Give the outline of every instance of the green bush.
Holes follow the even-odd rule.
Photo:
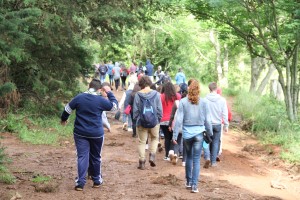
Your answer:
[[[6,164],[8,160],[4,152],[4,148],[2,147],[0,147],[0,182],[8,184],[12,184],[15,183],[16,179],[15,178],[9,171],[5,166],[5,164]]]
[[[282,146],[283,150],[281,156],[291,162],[300,163],[300,127],[299,123],[291,123],[288,119],[286,113],[284,102],[280,102],[271,97],[265,96],[260,96],[244,91],[242,91],[237,95],[234,107],[235,111],[242,115],[244,121],[252,122],[251,123],[250,131],[258,137],[263,143],[268,144],[273,144]]]

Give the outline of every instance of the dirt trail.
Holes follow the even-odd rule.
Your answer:
[[[122,123],[114,120],[112,114],[108,114],[112,127],[112,133],[106,133],[103,157],[103,173],[104,183],[99,190],[92,188],[92,181],[88,181],[83,192],[74,191],[74,179],[76,175],[76,160],[74,143],[72,139],[68,141],[62,141],[59,146],[34,145],[23,143],[11,133],[1,133],[1,144],[7,147],[5,151],[13,161],[9,167],[18,180],[15,185],[0,184],[0,200],[9,199],[17,193],[25,200],[59,200],[80,199],[84,200],[113,199],[156,199],[167,200],[171,199],[180,200],[203,199],[299,199],[300,191],[300,181],[299,166],[285,164],[278,159],[278,148],[270,146],[267,150],[259,145],[256,140],[244,134],[240,130],[232,128],[229,133],[224,136],[223,154],[217,168],[204,169],[201,167],[199,188],[200,192],[194,195],[184,188],[184,169],[181,165],[181,161],[175,166],[168,162],[163,160],[164,153],[157,153],[157,167],[153,168],[146,162],[147,168],[143,171],[137,169],[138,159],[137,148],[138,138],[131,138],[131,132],[122,131]],[[48,185],[34,184],[31,180],[35,175],[51,176],[52,180]],[[120,99],[122,93],[118,92],[116,96]],[[203,159],[200,166],[204,164]],[[272,187],[283,188],[276,189]]]

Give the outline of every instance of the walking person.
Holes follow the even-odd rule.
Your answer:
[[[200,171],[200,159],[203,141],[203,132],[207,131],[208,134],[212,135],[210,111],[209,110],[207,100],[199,97],[200,93],[200,85],[198,81],[194,79],[190,79],[188,83],[188,96],[182,99],[181,98],[177,112],[177,114],[173,136],[173,143],[177,145],[177,140],[179,132],[182,126],[182,136],[184,140],[184,145],[187,153],[185,169],[186,182],[185,186],[189,189],[190,187],[193,194],[198,192],[198,182]]]
[[[180,68],[179,67],[178,72],[175,77],[176,84],[179,85],[186,82],[186,78],[184,73],[182,72],[182,68]]]
[[[108,86],[101,87],[100,80],[94,79],[90,82],[88,91],[80,94],[75,97],[66,105],[61,117],[61,124],[66,126],[69,116],[73,110],[76,110],[76,116],[74,126],[74,137],[77,154],[77,171],[78,177],[76,181],[75,190],[82,191],[86,182],[86,175],[89,164],[89,159],[91,159],[91,174],[94,188],[98,188],[103,183],[101,167],[101,155],[104,139],[104,132],[102,122],[102,112],[112,110],[112,108],[117,108],[118,102]],[[100,92],[105,92],[108,99],[97,94]]]
[[[118,62],[116,62],[114,67],[112,71],[114,80],[115,82],[115,88],[117,92],[118,90],[118,88],[120,84],[120,75],[121,69]]]
[[[146,67],[145,74],[145,75],[149,76],[150,80],[153,82],[154,67],[149,58],[146,62],[145,69]]]
[[[185,166],[186,158],[186,151],[184,145],[183,147],[182,129],[181,127],[178,132],[179,132],[177,140],[177,144],[174,144],[174,153],[175,157],[180,156],[178,157],[182,156],[182,166]],[[172,131],[174,130],[175,123],[177,114],[177,110],[179,105],[179,100],[175,100],[170,117],[169,124],[169,130]],[[179,92],[182,98],[186,97],[188,91],[187,90],[187,85],[188,84],[184,83],[180,85],[180,90]],[[176,164],[177,160],[173,160],[173,164]]]
[[[108,69],[107,73],[109,76],[109,82],[110,86],[113,86],[114,85],[113,80],[114,80],[113,77],[113,72],[114,64],[113,66],[112,61],[110,61],[107,65]]]
[[[129,73],[128,69],[126,68],[125,64],[121,64],[121,71],[120,71],[122,86],[122,90],[126,90],[126,80]]]
[[[206,97],[208,101],[208,106],[211,114],[212,122],[212,127],[213,135],[212,142],[210,145],[210,156],[211,166],[216,168],[217,164],[216,162],[219,151],[220,140],[222,129],[222,122],[224,122],[224,132],[227,133],[229,124],[228,119],[228,111],[227,104],[225,98],[217,94],[217,90],[218,86],[215,82],[213,82],[209,84],[209,88],[210,92]]]
[[[138,150],[139,154],[139,164],[138,169],[145,170],[145,161],[146,163],[145,150],[146,143],[148,136],[148,132],[151,139],[150,147],[149,162],[151,167],[155,167],[156,165],[155,161],[155,157],[159,141],[159,123],[162,117],[162,106],[160,98],[160,94],[155,90],[153,90],[149,87],[153,84],[151,80],[148,76],[142,76],[138,83],[141,89],[140,91],[136,93],[134,98],[133,113],[133,119],[136,120],[137,132],[139,140]]]
[[[102,84],[104,82],[106,78],[106,74],[108,70],[108,67],[103,63],[105,62],[101,62],[100,67],[99,65],[100,80]]]
[[[162,131],[164,135],[165,141],[165,155],[164,160],[169,160],[174,163],[176,159],[177,161],[177,155],[174,155],[174,150],[172,142],[173,131],[171,130],[170,132],[169,127],[169,121],[171,114],[173,105],[175,101],[176,100],[180,100],[181,96],[180,94],[176,93],[176,91],[174,85],[170,82],[168,82],[163,85],[161,93],[161,100],[162,104],[163,114],[160,124],[160,128]],[[172,150],[171,152],[169,151]]]

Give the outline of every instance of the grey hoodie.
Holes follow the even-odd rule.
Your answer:
[[[136,126],[140,126],[140,122],[139,119],[140,119],[139,115],[141,107],[141,101],[139,95],[140,95],[143,97],[148,99],[153,97],[155,94],[156,96],[153,103],[154,107],[155,109],[156,107],[157,115],[157,123],[159,123],[162,117],[162,105],[160,95],[161,94],[154,90],[153,90],[147,93],[137,92],[134,97],[133,110],[133,120],[134,118],[137,122]]]
[[[228,119],[228,111],[226,102],[225,98],[216,93],[212,92],[213,93],[209,93],[206,97],[208,104],[209,109],[211,114],[212,124],[213,125],[217,125],[222,124],[222,119],[224,122],[224,124],[227,128],[229,124]]]

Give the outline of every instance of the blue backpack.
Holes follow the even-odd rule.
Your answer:
[[[157,113],[156,107],[154,107],[154,103],[153,103],[156,97],[157,93],[154,96],[148,99],[144,98],[142,95],[138,94],[140,98],[141,102],[140,108],[140,122],[142,127],[147,128],[152,128],[156,126],[158,124]]]

